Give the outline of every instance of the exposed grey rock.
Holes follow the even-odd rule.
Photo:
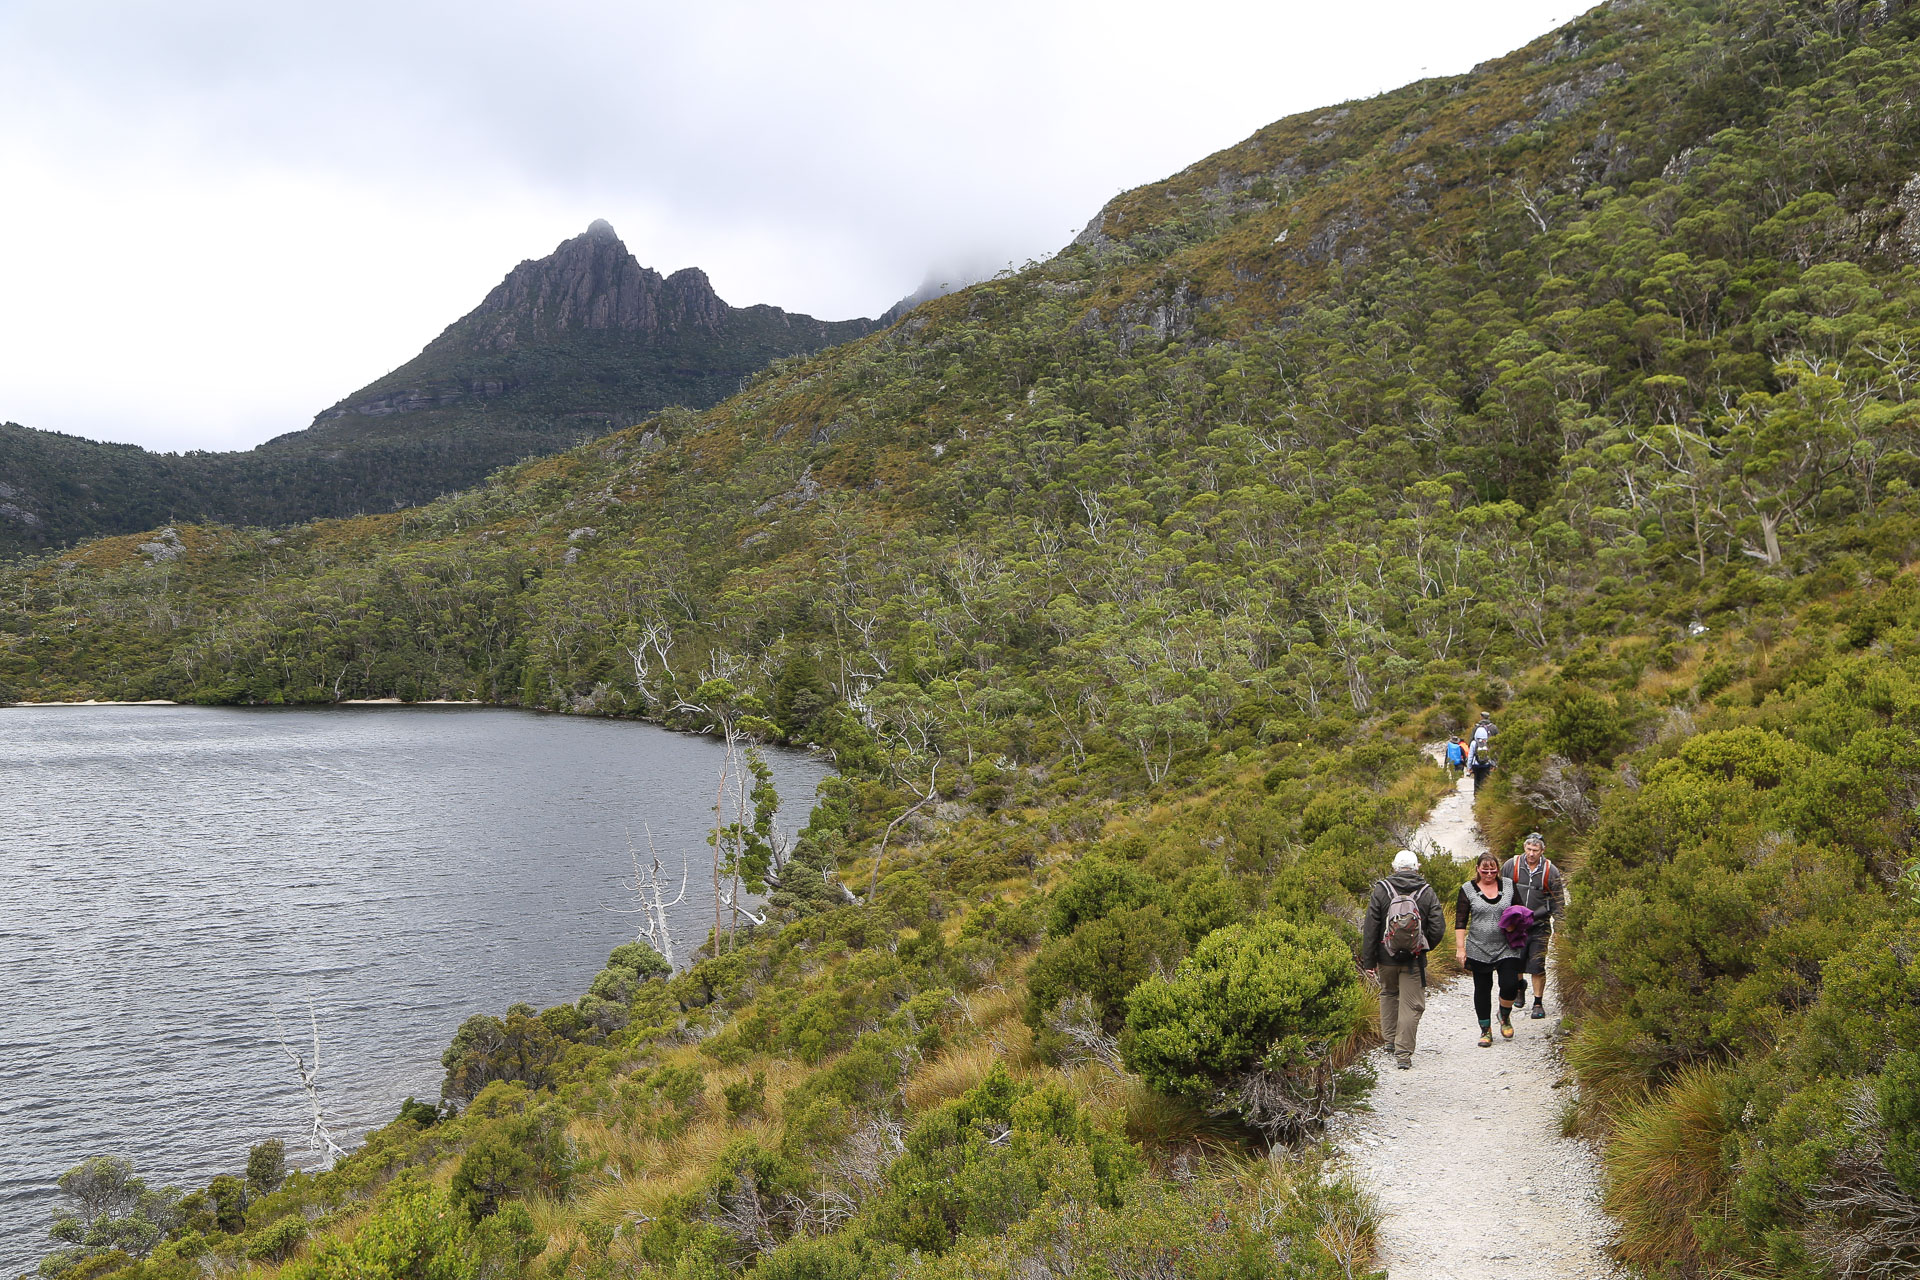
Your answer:
[[[1117,242],[1105,234],[1104,228],[1108,207],[1103,206],[1070,244],[1074,247],[1084,247],[1099,251],[1109,248]]]
[[[441,383],[390,392],[356,404],[335,407],[317,415],[316,422],[352,415],[381,417],[449,406],[465,400],[494,398],[512,390],[515,384],[507,379],[472,379],[458,383]]]
[[[39,516],[11,502],[0,501],[0,517],[31,527],[36,527],[42,523]]]
[[[668,328],[717,328],[728,309],[713,291],[703,270],[688,267],[667,277],[639,264],[608,223],[599,219],[582,234],[564,242],[546,259],[522,261],[484,300],[472,315],[479,349],[503,349],[540,334],[578,330],[657,331]]]
[[[153,565],[173,560],[186,551],[175,529],[170,526],[159,531],[153,540],[139,544],[136,549]]]
[[[1670,181],[1678,181],[1707,163],[1711,158],[1711,150],[1697,146],[1688,146],[1672,157],[1662,169],[1662,177]]]
[[[1895,235],[1900,247],[1910,261],[1920,262],[1920,173],[1914,173],[1903,186],[1896,200],[1896,205],[1903,214]]]
[[[1593,67],[1527,95],[1527,101],[1543,106],[1530,122],[1536,128],[1572,113],[1600,94],[1610,84],[1625,77],[1625,68],[1618,62],[1609,62],[1597,67]]]

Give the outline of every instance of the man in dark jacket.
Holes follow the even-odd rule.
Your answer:
[[[1544,837],[1538,831],[1525,836],[1524,855],[1509,859],[1501,869],[1501,875],[1515,883],[1515,905],[1528,907],[1534,915],[1521,972],[1531,976],[1533,996],[1532,1018],[1544,1018],[1545,967],[1555,916],[1565,913],[1566,891],[1561,872],[1545,855]]]
[[[1414,1051],[1418,1024],[1425,1008],[1426,953],[1443,938],[1445,923],[1439,898],[1419,871],[1418,856],[1404,848],[1393,858],[1393,873],[1373,886],[1362,930],[1361,967],[1380,982],[1380,1021],[1382,1038],[1394,1052],[1398,1068],[1409,1069]],[[1413,945],[1404,948],[1393,945],[1395,931]],[[1417,913],[1417,922],[1401,920],[1410,913]]]

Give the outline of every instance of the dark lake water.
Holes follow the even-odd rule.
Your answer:
[[[715,743],[646,726],[485,708],[371,707],[312,710],[245,710],[154,707],[0,708],[0,1276],[26,1272],[44,1250],[58,1173],[89,1154],[124,1154],[154,1183],[191,1186],[242,1166],[249,1144],[279,1135],[303,1164],[309,1111],[275,1029],[306,1042],[310,999],[323,1037],[319,1085],[337,1136],[353,1139],[392,1117],[405,1096],[438,1099],[439,1057],[462,1018],[522,1000],[541,1007],[579,996],[613,947],[633,936],[638,918],[622,914],[628,832],[644,851],[644,826],[676,868],[683,849],[696,869],[676,934],[683,955],[703,940],[713,912],[699,876],[722,749]],[[801,824],[827,766],[798,752],[769,752],[789,832]]]

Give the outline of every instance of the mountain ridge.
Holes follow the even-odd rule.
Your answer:
[[[469,312],[454,322],[410,360],[316,414],[311,423],[245,451],[161,454],[8,424],[0,429],[0,480],[11,491],[0,511],[0,555],[187,518],[270,526],[413,505],[477,482],[499,467],[559,449],[679,403],[698,410],[716,402],[765,363],[866,335],[879,324],[873,320],[823,321],[762,303],[735,308],[718,297],[703,270],[690,266],[665,275],[640,264],[604,219],[541,258],[522,260]]]

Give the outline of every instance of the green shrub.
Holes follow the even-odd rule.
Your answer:
[[[1126,1022],[1126,998],[1136,985],[1151,974],[1175,964],[1187,949],[1184,931],[1157,905],[1123,909],[1080,923],[1068,937],[1056,937],[1043,946],[1027,976],[1026,1023],[1038,1033],[1046,1030],[1047,1020],[1061,1001],[1077,993],[1089,996],[1103,1029],[1116,1034]]]
[[[493,1081],[521,1082],[535,1089],[551,1084],[553,1070],[567,1047],[528,1005],[514,1005],[503,1019],[481,1014],[463,1021],[441,1061],[447,1072],[442,1088],[444,1098],[466,1104]]]
[[[463,1156],[450,1184],[450,1201],[476,1221],[495,1212],[505,1197],[523,1192],[532,1185],[535,1173],[534,1160],[500,1132],[489,1132],[472,1145]]]
[[[1196,944],[1210,932],[1241,920],[1247,913],[1245,897],[1237,884],[1217,866],[1207,865],[1190,870],[1182,879],[1173,915],[1185,934],[1189,945]]]
[[[1116,911],[1154,906],[1165,907],[1169,895],[1161,885],[1137,866],[1105,857],[1091,857],[1080,862],[1065,883],[1052,894],[1048,906],[1047,929],[1054,938],[1068,937],[1080,924],[1102,918]]]
[[[307,1224],[303,1218],[293,1217],[283,1219],[254,1233],[247,1242],[246,1256],[249,1260],[278,1262],[285,1260],[307,1236]]]
[[[1056,1191],[1070,1190],[1090,1203],[1116,1208],[1124,1188],[1140,1171],[1139,1156],[1124,1139],[1103,1128],[1057,1082],[1037,1088],[1015,1081],[998,1061],[986,1079],[958,1099],[932,1110],[906,1138],[905,1151],[888,1169],[885,1189],[866,1213],[874,1238],[925,1253],[942,1253],[963,1237],[997,1234],[1022,1221]]]
[[[1885,1167],[1908,1197],[1920,1200],[1920,1052],[1904,1049],[1890,1057],[1875,1087],[1875,1097],[1881,1125],[1889,1135]]]
[[[276,1138],[266,1140],[250,1148],[246,1165],[245,1182],[251,1194],[256,1197],[270,1194],[279,1189],[287,1175],[284,1141]],[[409,1105],[414,1101],[408,1098]]]
[[[412,1173],[404,1174],[388,1187],[378,1206],[349,1239],[326,1242],[309,1261],[294,1264],[286,1273],[291,1280],[364,1280],[368,1277],[408,1277],[412,1280],[474,1280],[477,1268],[470,1245],[472,1234],[469,1214],[457,1212],[445,1194]]]
[[[757,1071],[750,1079],[738,1081],[723,1087],[722,1091],[728,1116],[735,1120],[745,1120],[764,1113],[766,1104],[766,1093],[767,1079],[764,1071]]]
[[[1626,730],[1621,715],[1613,702],[1589,691],[1579,690],[1566,695],[1556,703],[1545,724],[1544,735],[1549,749],[1578,763],[1607,763],[1625,742]]]
[[[1349,946],[1330,925],[1267,918],[1209,935],[1170,977],[1149,978],[1130,995],[1122,1049],[1128,1066],[1159,1091],[1215,1098],[1236,1091],[1247,1077],[1258,1073],[1289,1094],[1304,1086],[1310,1123],[1331,1104],[1328,1049],[1352,1031],[1365,1001]],[[1261,1106],[1237,1102],[1248,1121],[1264,1126],[1275,1118],[1277,1132],[1299,1126],[1268,1115]]]

